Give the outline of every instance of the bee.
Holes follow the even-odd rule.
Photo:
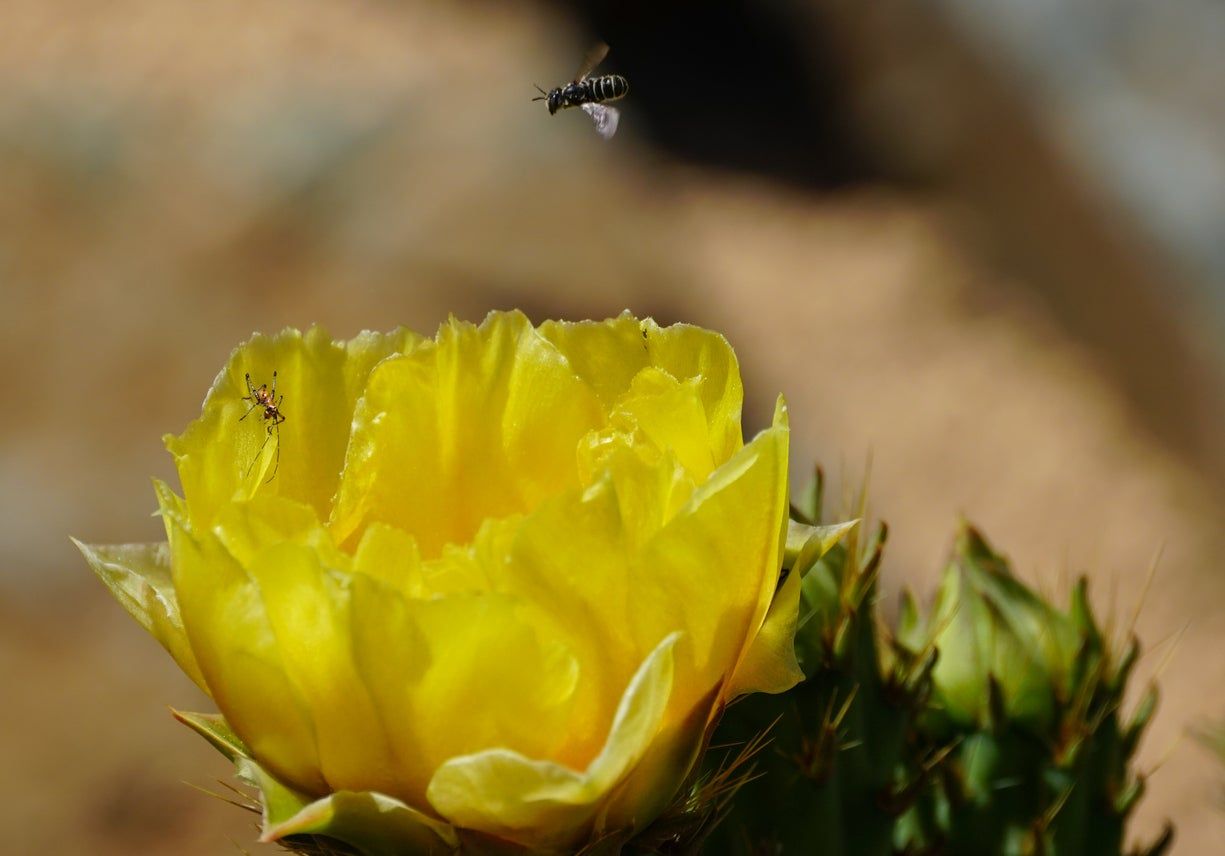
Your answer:
[[[273,370],[271,389],[266,383],[256,387],[252,384],[249,373],[244,376],[249,395],[243,397],[242,401],[250,401],[251,405],[238,421],[243,421],[254,411],[261,407],[263,411],[263,418],[266,423],[266,436],[250,465],[244,478],[249,475],[255,464],[260,458],[266,445],[275,437],[276,441],[274,470],[265,483],[271,482],[279,468],[280,444],[279,426],[287,419],[279,410],[284,397],[283,393],[278,399],[276,390],[277,372]]]
[[[547,91],[535,86],[541,94],[532,101],[545,101],[551,116],[559,110],[579,106],[592,118],[597,132],[607,141],[616,133],[620,116],[619,110],[606,103],[624,98],[630,89],[625,77],[615,74],[608,74],[591,77],[590,74],[608,54],[608,44],[598,43],[588,53],[571,83]]]

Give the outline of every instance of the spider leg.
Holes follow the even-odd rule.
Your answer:
[[[256,399],[256,392],[255,388],[251,382],[249,372],[244,375],[246,385],[248,389],[249,396],[243,398],[245,399]]]
[[[242,417],[240,417],[239,421],[243,421],[255,409],[259,406],[258,400],[251,405],[251,406]],[[245,396],[243,400],[248,400]]]
[[[271,431],[269,431],[264,441],[257,451],[244,475],[244,479],[250,475],[255,465],[260,459],[262,456],[262,452],[271,438]],[[279,450],[279,442],[278,444],[278,452]]]
[[[279,461],[281,448],[281,444],[279,434],[279,427],[280,421],[274,421],[269,431],[269,437],[271,437],[272,428],[276,428],[276,441],[274,466],[273,472],[265,482],[265,484],[270,483],[275,477],[279,469]],[[282,416],[281,421],[284,421]]]
[[[271,391],[272,399],[276,397],[277,372],[278,371],[274,370],[272,376],[272,384]]]

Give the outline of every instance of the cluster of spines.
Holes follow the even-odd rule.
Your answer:
[[[942,655],[939,626],[923,626],[912,601],[904,601],[900,623],[904,632],[890,633],[876,612],[877,577],[887,532],[883,525],[867,531],[862,525],[812,567],[790,570],[805,573],[796,648],[806,680],[787,694],[749,697],[727,709],[716,740],[734,745],[766,733],[771,741],[757,759],[757,778],[745,786],[713,835],[711,852],[876,856],[882,854],[1117,856],[1124,853],[1124,827],[1145,786],[1133,763],[1136,746],[1155,709],[1156,693],[1150,688],[1128,719],[1121,712],[1124,691],[1139,650],[1133,639],[1114,657],[1092,615],[1084,579],[1076,585],[1067,614],[1049,607],[1016,580],[972,528],[963,530],[948,573],[993,573],[1061,623],[1061,632],[1077,641],[1065,668],[1052,678],[1055,715],[1043,727],[1011,713],[1004,688],[992,674],[983,683],[987,714],[976,722],[956,722],[943,710],[934,667]],[[819,478],[804,507],[793,509],[793,518],[804,524],[821,523],[821,486]],[[1157,856],[1169,847],[1169,830],[1154,843],[1130,853]]]
[[[1125,688],[1139,654],[1139,644],[1131,638],[1116,657],[1093,617],[1085,581],[1082,577],[1073,589],[1070,607],[1065,614],[1041,602],[1045,634],[1063,634],[1072,641],[1064,661],[1050,671],[1051,717],[1017,715],[1009,702],[1008,676],[985,675],[982,683],[983,715],[972,722],[936,707],[918,721],[915,737],[930,750],[938,745],[949,748],[938,775],[908,816],[902,838],[917,847],[955,856],[960,854],[1117,856],[1125,852],[1125,825],[1144,789],[1144,778],[1134,770],[1134,751],[1156,708],[1156,689],[1150,686],[1128,718],[1122,712]],[[1020,588],[1003,558],[995,554],[976,530],[964,527],[947,574],[988,577]],[[1136,847],[1131,853],[1156,856],[1168,849],[1173,832],[1168,828],[1153,844]],[[915,639],[916,618],[912,601],[905,602],[901,622]],[[929,627],[916,638],[939,638],[940,627]],[[1041,603],[1035,594],[1024,589],[1031,603]],[[1031,639],[1036,648],[1043,640]],[[960,652],[945,650],[946,657]]]
[[[934,655],[897,648],[881,630],[875,613],[877,577],[888,532],[883,524],[867,531],[862,524],[810,568],[792,567],[788,573],[804,573],[796,651],[806,680],[786,694],[749,697],[727,709],[717,740],[734,743],[766,730],[771,741],[759,758],[758,778],[745,787],[715,835],[717,846],[710,852],[841,854],[856,856],[894,852],[894,829],[922,792],[938,763],[938,753],[929,756],[914,746],[913,725],[926,704]],[[821,485],[818,480],[803,506],[793,510],[793,518],[805,525],[820,524]]]

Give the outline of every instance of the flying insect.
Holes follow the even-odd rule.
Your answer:
[[[559,110],[579,106],[592,118],[597,132],[607,141],[616,133],[621,112],[607,103],[626,97],[630,88],[625,77],[615,74],[608,74],[591,77],[591,73],[608,54],[610,46],[600,42],[589,51],[571,83],[546,91],[537,86],[540,95],[532,101],[545,101],[551,116]]]

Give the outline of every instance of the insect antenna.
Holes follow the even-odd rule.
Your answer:
[[[534,101],[547,100],[548,94],[547,92],[537,85],[534,84],[534,86],[541,95],[530,100]]]

